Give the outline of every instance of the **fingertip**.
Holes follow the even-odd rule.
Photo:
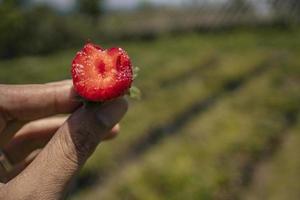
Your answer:
[[[118,136],[120,129],[120,125],[118,124],[116,125],[112,128],[112,130],[102,139],[105,140],[110,140],[116,138]]]
[[[116,133],[117,134],[120,130],[120,125],[118,124],[113,127],[111,132]]]
[[[52,85],[55,87],[57,100],[55,101],[59,103],[56,104],[56,112],[61,113],[66,113],[71,112],[77,108],[83,103],[79,100],[78,95],[74,89],[72,84],[69,80],[65,80],[67,81],[63,81]]]
[[[110,129],[116,125],[122,118],[124,116],[128,109],[128,105],[127,101],[123,98],[119,98],[112,101],[108,102],[104,104],[97,110],[96,114],[98,121],[104,125],[105,127]]]

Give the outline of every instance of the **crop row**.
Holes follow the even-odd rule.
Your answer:
[[[148,200],[157,199],[227,199],[236,198],[246,182],[248,167],[259,158],[266,149],[273,145],[274,138],[281,137],[292,124],[293,119],[299,109],[300,98],[297,88],[299,81],[297,77],[298,66],[293,63],[293,57],[281,64],[275,64],[266,72],[254,78],[232,95],[227,95],[212,108],[204,114],[191,120],[176,136],[162,141],[144,154],[142,158],[131,162],[124,166],[104,185],[98,187],[91,193],[94,197],[106,199],[144,199]]]

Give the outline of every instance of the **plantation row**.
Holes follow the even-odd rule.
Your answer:
[[[170,52],[168,46],[168,40],[162,41],[158,41],[160,47],[155,53],[162,56],[151,56],[153,50],[145,53],[150,55],[145,58],[147,62],[138,65],[142,68],[139,79],[140,81],[138,85],[141,87],[145,97],[141,102],[134,102],[126,118],[122,123],[122,133],[118,139],[107,145],[102,145],[88,164],[82,174],[83,180],[87,175],[87,179],[91,176],[105,183],[117,171],[123,168],[127,161],[132,159],[132,155],[143,155],[140,153],[131,152],[137,149],[144,147],[139,144],[150,146],[145,149],[152,149],[151,140],[147,141],[148,135],[159,127],[162,135],[167,134],[164,128],[169,128],[166,124],[172,124],[172,121],[182,114],[193,105],[206,100],[213,96],[221,94],[226,90],[225,85],[232,82],[238,81],[260,69],[268,67],[283,65],[283,61],[290,58],[285,58],[285,52],[275,53],[265,48],[258,48],[254,52],[252,46],[246,43],[241,52],[241,47],[230,47],[229,52],[226,42],[213,44],[218,51],[210,50],[204,43],[202,47],[190,45],[190,49],[186,48],[185,40],[193,44],[198,43],[194,36],[189,38],[177,41],[176,45],[177,49]],[[152,48],[156,48],[157,43],[153,43]],[[169,62],[162,62],[163,58]],[[202,50],[206,47],[207,51]],[[142,54],[139,58],[143,58]]]
[[[118,172],[108,183],[95,188],[90,197],[105,199],[144,199],[148,200],[161,199],[229,199],[239,198],[244,186],[251,182],[251,169],[257,162],[268,148],[272,149],[272,145],[276,145],[275,140],[284,136],[296,122],[300,99],[298,87],[299,81],[297,74],[298,68],[293,58],[289,56],[289,61],[279,64],[275,64],[264,73],[254,78],[232,95],[227,95],[212,108],[203,115],[196,117],[191,121],[174,137],[165,140],[155,146],[140,159],[119,168]]]
[[[268,159],[264,162],[262,162],[254,176],[253,182],[249,188],[242,193],[246,200],[263,200],[268,199],[277,200],[294,199],[298,199],[300,195],[300,186],[299,182],[300,178],[300,162],[299,158],[300,152],[299,145],[300,147],[300,115],[298,115],[298,121],[296,125],[286,132],[287,137],[281,145],[281,147],[278,151],[275,156]]]
[[[180,84],[176,84],[160,88],[159,85],[155,86],[154,83],[167,78],[171,78],[167,76],[163,78],[150,77],[153,83],[152,86],[153,90],[148,89],[149,86],[141,84],[142,91],[145,91],[146,98],[139,102],[133,103],[127,116],[122,123],[122,133],[116,140],[109,144],[101,146],[94,157],[90,161],[84,170],[96,170],[108,173],[108,169],[112,169],[119,166],[118,158],[124,159],[124,152],[130,151],[134,144],[138,143],[150,132],[157,127],[163,127],[171,123],[175,118],[183,113],[193,105],[202,102],[211,97],[221,93],[225,90],[224,86],[229,83],[246,77],[256,70],[263,67],[262,64],[268,65],[272,56],[266,55],[267,59],[262,61],[261,55],[256,54],[244,53],[239,55],[229,54],[218,57],[219,61],[215,65],[191,75],[188,80],[183,80]],[[255,57],[256,59],[247,63],[239,64],[238,62],[248,57]],[[165,73],[165,70],[171,71],[170,67],[166,66],[158,69],[157,74]],[[186,68],[193,70],[194,66],[187,63]],[[140,75],[142,80],[143,74]],[[231,66],[239,66],[235,68]],[[173,67],[175,71],[177,67]],[[184,59],[182,56],[180,59]],[[147,81],[146,77],[144,80]],[[206,62],[204,57],[204,62]]]

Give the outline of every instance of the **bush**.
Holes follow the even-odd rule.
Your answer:
[[[52,51],[67,48],[79,45],[90,39],[95,39],[99,34],[99,28],[93,28],[93,22],[86,16],[73,14],[66,16],[57,14],[48,7],[42,6],[35,7],[29,10],[21,9],[17,7],[5,6],[0,6],[0,15],[1,19],[0,24],[0,57],[7,58],[27,54],[40,54],[54,52]]]

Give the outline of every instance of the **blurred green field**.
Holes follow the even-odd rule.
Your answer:
[[[282,145],[280,151],[274,157],[263,162],[255,174],[253,183],[249,190],[245,191],[243,194],[246,200],[251,200],[270,199],[275,200],[294,199],[298,199],[300,196],[300,185],[299,183],[300,175],[299,171],[300,167],[300,160],[298,159],[300,152],[300,127],[299,116],[298,118],[298,123],[287,132],[288,136]]]
[[[293,187],[293,183],[300,185],[300,175],[299,162],[291,161],[299,159],[296,153],[288,153],[297,150],[299,126],[300,88],[300,29],[280,30],[271,29],[265,30],[238,29],[232,31],[216,33],[192,33],[181,35],[166,35],[152,41],[138,41],[122,42],[117,44],[105,43],[103,47],[122,46],[129,52],[135,65],[141,69],[136,84],[144,93],[141,101],[130,100],[130,110],[121,124],[122,132],[116,140],[100,145],[81,173],[76,191],[71,195],[69,199],[141,199],[145,200],[164,199],[246,199],[274,199],[274,189],[280,199],[292,199],[299,194],[298,187]],[[70,78],[70,63],[77,50],[71,49],[42,57],[35,56],[18,58],[13,60],[0,61],[0,83],[41,83]],[[92,185],[82,185],[81,180],[92,178],[96,177]],[[281,160],[291,160],[289,168],[281,168]],[[255,182],[259,180],[261,175],[264,181],[258,189]],[[263,164],[267,170],[261,174],[257,172]],[[278,190],[281,184],[292,185],[287,188]],[[290,147],[286,147],[285,140],[292,140]],[[277,177],[278,171],[285,174]]]

